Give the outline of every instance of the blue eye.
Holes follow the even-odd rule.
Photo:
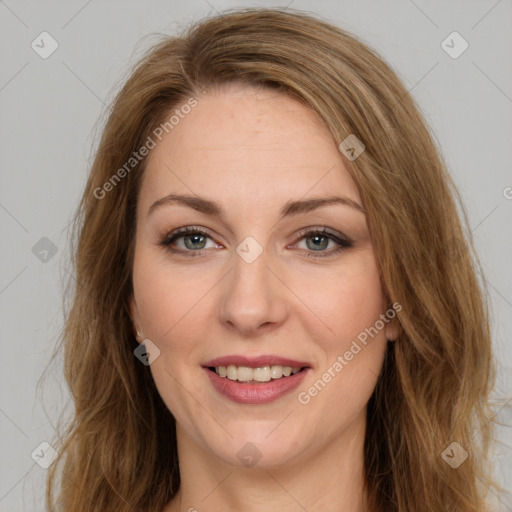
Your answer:
[[[173,253],[177,253],[192,257],[203,256],[203,250],[208,249],[207,244],[208,239],[212,240],[213,244],[210,248],[214,248],[219,247],[207,232],[201,229],[194,227],[183,227],[165,236],[159,243]],[[299,241],[305,240],[307,248],[305,251],[307,258],[314,258],[327,257],[353,246],[353,243],[347,238],[331,232],[326,228],[314,228],[301,231]],[[171,247],[176,245],[179,240],[183,241],[184,246],[176,248]],[[335,247],[329,250],[325,250],[331,242],[335,243]],[[307,242],[311,239],[311,243]]]
[[[325,228],[321,230],[311,230],[302,232],[300,241],[305,241],[307,249],[311,249],[312,252],[309,252],[305,255],[310,258],[325,257],[332,255],[352,246],[352,242],[347,239],[342,238],[333,233],[331,233]],[[327,251],[326,250],[330,242],[333,242],[334,246],[331,250]],[[307,243],[310,239],[311,243]],[[316,252],[321,254],[313,254]]]
[[[164,239],[160,241],[160,245],[167,247],[170,252],[177,253],[181,253],[191,257],[200,256],[202,250],[206,248],[206,239],[211,238],[206,232],[194,227],[184,227],[186,228],[181,228],[167,235]],[[176,245],[176,241],[182,239],[185,245],[185,248],[181,248],[175,249],[170,246]]]

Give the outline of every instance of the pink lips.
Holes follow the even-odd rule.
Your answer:
[[[243,356],[229,356],[217,358],[204,363],[203,366],[214,388],[222,395],[238,403],[255,405],[268,403],[283,397],[297,387],[311,369],[308,363],[281,357],[268,355],[251,358]],[[230,380],[225,377],[221,377],[209,369],[210,367],[226,366],[230,365],[245,366],[253,368],[265,366],[279,365],[305,369],[295,374],[266,382],[258,383],[244,383]]]

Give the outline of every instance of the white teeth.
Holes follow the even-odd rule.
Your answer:
[[[232,380],[236,380],[238,376],[238,369],[237,367],[233,365],[229,365],[227,368],[227,373],[226,375],[228,379]]]
[[[283,374],[282,370],[283,370],[282,366],[272,366],[271,369],[271,375],[272,379],[276,379],[281,378]]]
[[[248,367],[239,366],[238,369],[238,374],[237,379],[242,382],[247,382],[251,380],[252,380],[253,374],[253,369]]]
[[[269,366],[265,366],[258,368],[254,368],[252,372],[253,374],[253,380],[255,380],[259,382],[267,382],[271,380],[271,367]]]
[[[242,366],[228,365],[227,367],[223,366],[215,367],[215,371],[219,376],[228,378],[228,379],[233,381],[248,382],[254,381],[259,382],[266,382],[295,374],[299,372],[301,368],[300,367],[294,368],[287,366],[276,365],[254,368]]]

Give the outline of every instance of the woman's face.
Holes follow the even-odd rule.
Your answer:
[[[364,432],[366,404],[374,389],[382,365],[387,339],[394,338],[382,293],[375,256],[357,188],[344,165],[340,151],[318,116],[297,102],[276,92],[231,86],[222,92],[210,92],[197,98],[197,104],[170,130],[150,153],[139,197],[133,277],[134,295],[130,305],[134,324],[146,339],[154,360],[149,367],[162,399],[176,419],[179,442],[201,452],[203,457],[236,465],[274,466],[307,459],[330,443]],[[287,367],[308,368],[286,377]],[[183,234],[183,228],[194,228],[202,233]],[[320,199],[342,197],[338,202],[322,203]],[[171,194],[189,198],[185,200],[164,199]],[[207,366],[230,367],[214,372]]]

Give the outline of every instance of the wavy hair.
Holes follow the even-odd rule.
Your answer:
[[[356,160],[345,159],[345,164],[360,191],[387,300],[401,304],[396,343],[389,343],[382,371],[368,406],[364,454],[365,486],[373,512],[480,512],[490,510],[486,490],[494,486],[489,465],[489,447],[494,438],[489,399],[495,380],[495,361],[492,354],[486,284],[477,277],[481,268],[473,248],[466,213],[434,139],[411,95],[384,60],[355,36],[311,14],[289,9],[245,9],[232,11],[194,23],[178,37],[164,36],[140,59],[112,103],[76,214],[71,245],[75,285],[67,309],[60,344],[64,359],[65,376],[73,402],[73,418],[68,418],[56,443],[59,455],[48,476],[46,495],[49,511],[78,512],[160,511],[173,498],[180,485],[174,418],[160,397],[149,370],[133,356],[137,345],[127,304],[132,291],[132,270],[137,198],[146,163],[145,157],[106,192],[106,185],[176,107],[212,88],[235,82],[273,89],[297,99],[320,115],[338,146],[351,133],[364,142],[365,150]],[[442,452],[455,442],[468,452],[468,458],[456,470],[446,462]]]

